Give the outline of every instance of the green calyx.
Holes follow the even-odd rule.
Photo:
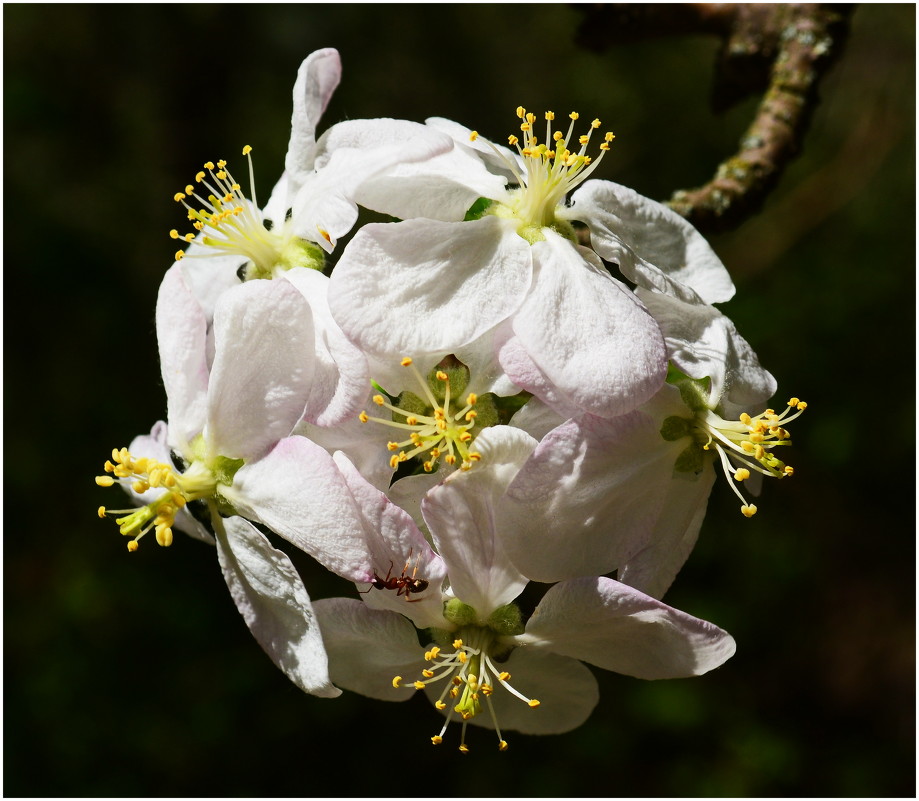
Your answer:
[[[691,410],[696,413],[703,412],[709,409],[709,400],[711,388],[711,379],[707,377],[702,379],[694,379],[683,373],[671,363],[668,367],[666,382],[674,386],[679,390],[683,403]]]

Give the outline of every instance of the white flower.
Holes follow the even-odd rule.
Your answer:
[[[129,550],[136,550],[139,539],[153,529],[159,545],[171,545],[173,526],[210,541],[210,534],[188,511],[189,503],[203,504],[217,540],[218,554],[230,590],[254,635],[279,666],[303,689],[318,694],[337,695],[324,675],[325,657],[305,589],[286,556],[272,547],[262,533],[239,516],[263,524],[340,575],[357,582],[372,576],[371,558],[359,514],[344,478],[329,453],[306,438],[289,434],[304,415],[322,417],[321,403],[331,402],[327,393],[312,391],[317,371],[312,310],[300,291],[288,280],[247,282],[221,295],[213,317],[213,365],[208,365],[206,316],[179,271],[171,270],[163,281],[157,315],[162,372],[167,394],[169,426],[157,424],[150,437],[137,438],[129,449],[116,450],[98,483],[107,487],[118,481],[143,505],[136,509],[101,511],[115,516],[123,534],[130,537]],[[175,464],[169,450],[176,452],[182,464]]]
[[[646,679],[699,675],[723,663],[734,651],[734,640],[719,628],[669,607],[621,583],[602,577],[581,578],[552,586],[525,625],[514,601],[528,581],[506,557],[498,530],[503,491],[537,443],[520,430],[494,426],[478,437],[486,459],[481,469],[455,473],[429,491],[420,506],[437,552],[426,543],[410,516],[367,485],[361,493],[363,506],[385,522],[372,546],[376,565],[373,583],[361,587],[362,599],[333,598],[316,602],[315,610],[329,656],[330,674],[335,685],[383,700],[404,701],[416,690],[423,690],[448,719],[431,741],[439,745],[452,719],[462,719],[460,751],[468,751],[465,735],[467,723],[494,728],[501,751],[508,747],[501,731],[512,729],[530,733],[561,733],[582,724],[598,701],[596,681],[580,661]],[[358,473],[348,474],[352,487],[361,483]],[[419,645],[418,630],[422,630],[424,646]]]
[[[787,476],[794,472],[775,456],[775,448],[791,445],[785,425],[807,406],[794,397],[780,416],[769,409],[755,416],[742,413],[735,419],[725,419],[712,408],[707,383],[675,375],[653,400],[632,413],[608,420],[589,415],[567,421],[546,434],[508,489],[502,524],[503,543],[515,565],[533,579],[547,582],[618,570],[618,579],[656,598],[662,597],[694,547],[716,475],[714,467],[719,463],[747,518],[757,511],[743,496],[736,485],[756,475]]]
[[[565,194],[584,180],[596,165],[586,153],[590,132],[572,144],[575,114],[567,134],[551,133],[552,114],[547,115],[547,136],[555,150],[535,142],[535,116],[518,108],[524,140],[517,156],[479,140],[461,145],[456,123],[430,121],[457,138],[457,147],[439,160],[400,166],[397,176],[382,174],[356,193],[359,202],[402,218],[404,222],[367,225],[357,233],[333,271],[329,302],[333,315],[348,337],[373,356],[388,360],[406,354],[418,359],[430,354],[454,353],[475,343],[494,350],[481,358],[497,359],[512,383],[532,392],[565,416],[587,411],[607,418],[627,412],[652,396],[662,384],[666,370],[665,350],[658,326],[628,288],[611,277],[595,253],[576,244],[572,210],[564,206]],[[463,159],[463,176],[435,166],[450,158]],[[432,198],[445,212],[431,215]],[[378,190],[385,178],[390,181],[387,195]],[[509,175],[518,188],[504,188]],[[609,135],[599,148],[607,150]]]

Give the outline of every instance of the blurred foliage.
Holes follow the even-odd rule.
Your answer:
[[[543,738],[510,734],[507,754],[496,753],[491,736],[474,730],[469,757],[428,745],[440,719],[419,699],[393,706],[349,694],[332,701],[304,696],[261,654],[229,598],[212,549],[183,537],[168,551],[148,542],[130,556],[112,524],[96,519],[95,508],[112,500],[92,480],[112,447],[124,445],[165,413],[152,324],[157,285],[175,250],[166,233],[184,220],[171,198],[203,162],[254,146],[258,191],[264,198],[283,167],[295,70],[309,51],[329,45],[340,49],[346,73],[323,122],[360,117],[449,117],[499,140],[513,130],[515,106],[598,115],[618,136],[599,173],[655,198],[704,182],[744,129],[756,100],[716,117],[707,104],[717,41],[695,36],[621,45],[600,56],[575,48],[578,8],[558,5],[4,5],[5,225],[5,794],[85,796],[193,795],[429,795],[435,777],[480,767],[475,793],[516,796],[914,796],[914,483],[915,7],[865,4],[856,11],[847,50],[826,80],[805,148],[759,216],[713,241],[739,287],[726,309],[788,395],[800,395],[811,407],[793,429],[795,478],[766,486],[755,519],[742,519],[733,495],[717,485],[698,547],[668,596],[668,603],[726,627],[738,640],[738,654],[722,668],[700,679],[650,683],[596,671],[603,698],[586,726],[567,735]],[[300,560],[313,597],[354,592]],[[440,781],[436,795],[469,795],[468,785]],[[51,472],[36,448],[70,466]]]

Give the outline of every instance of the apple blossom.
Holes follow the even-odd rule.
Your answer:
[[[380,566],[371,584],[362,590],[361,599],[335,598],[316,601],[315,610],[329,656],[330,677],[336,685],[382,700],[404,701],[416,690],[424,690],[447,720],[431,742],[440,744],[452,719],[463,721],[459,749],[467,753],[466,730],[467,723],[494,728],[500,751],[507,748],[502,729],[544,734],[565,732],[583,723],[598,700],[596,681],[580,660],[629,675],[652,679],[699,675],[720,665],[734,653],[734,640],[719,628],[669,607],[625,585],[602,576],[565,581],[550,588],[525,624],[514,601],[529,581],[506,557],[497,528],[505,488],[537,443],[522,431],[498,425],[485,431],[478,439],[486,459],[479,470],[453,473],[427,493],[420,507],[434,546],[428,545],[409,515],[363,481],[354,469],[345,474],[353,487],[365,486],[355,497],[388,521],[372,547]],[[406,581],[424,580],[419,596],[401,591]],[[393,568],[404,561],[402,572],[391,581]]]

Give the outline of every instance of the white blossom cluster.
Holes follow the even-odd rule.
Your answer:
[[[168,419],[111,456],[99,485],[121,484],[132,497],[132,509],[110,510],[133,551],[149,531],[160,545],[170,545],[174,528],[214,545],[231,595],[254,636],[280,669],[305,692],[333,698],[345,688],[377,699],[402,702],[421,689],[446,719],[432,742],[440,743],[454,720],[465,752],[467,723],[493,728],[503,751],[505,730],[544,734],[565,732],[583,723],[599,699],[596,681],[582,662],[646,680],[701,675],[735,653],[730,634],[660,601],[694,546],[718,468],[723,470],[748,517],[757,510],[737,488],[745,479],[792,473],[773,453],[790,442],[784,424],[806,406],[794,398],[782,413],[747,414],[772,396],[776,384],[728,318],[714,307],[735,293],[727,272],[704,238],[679,215],[623,186],[588,177],[614,138],[595,121],[517,109],[516,129],[505,147],[451,121],[349,120],[315,133],[342,71],[336,50],[310,54],[298,72],[286,169],[264,208],[236,181],[227,162],[208,163],[175,199],[187,209],[190,233],[171,232],[182,245],[159,290],[155,317]],[[312,601],[292,562],[270,539],[277,536],[357,587],[351,596]],[[361,207],[388,221],[357,225]]]

